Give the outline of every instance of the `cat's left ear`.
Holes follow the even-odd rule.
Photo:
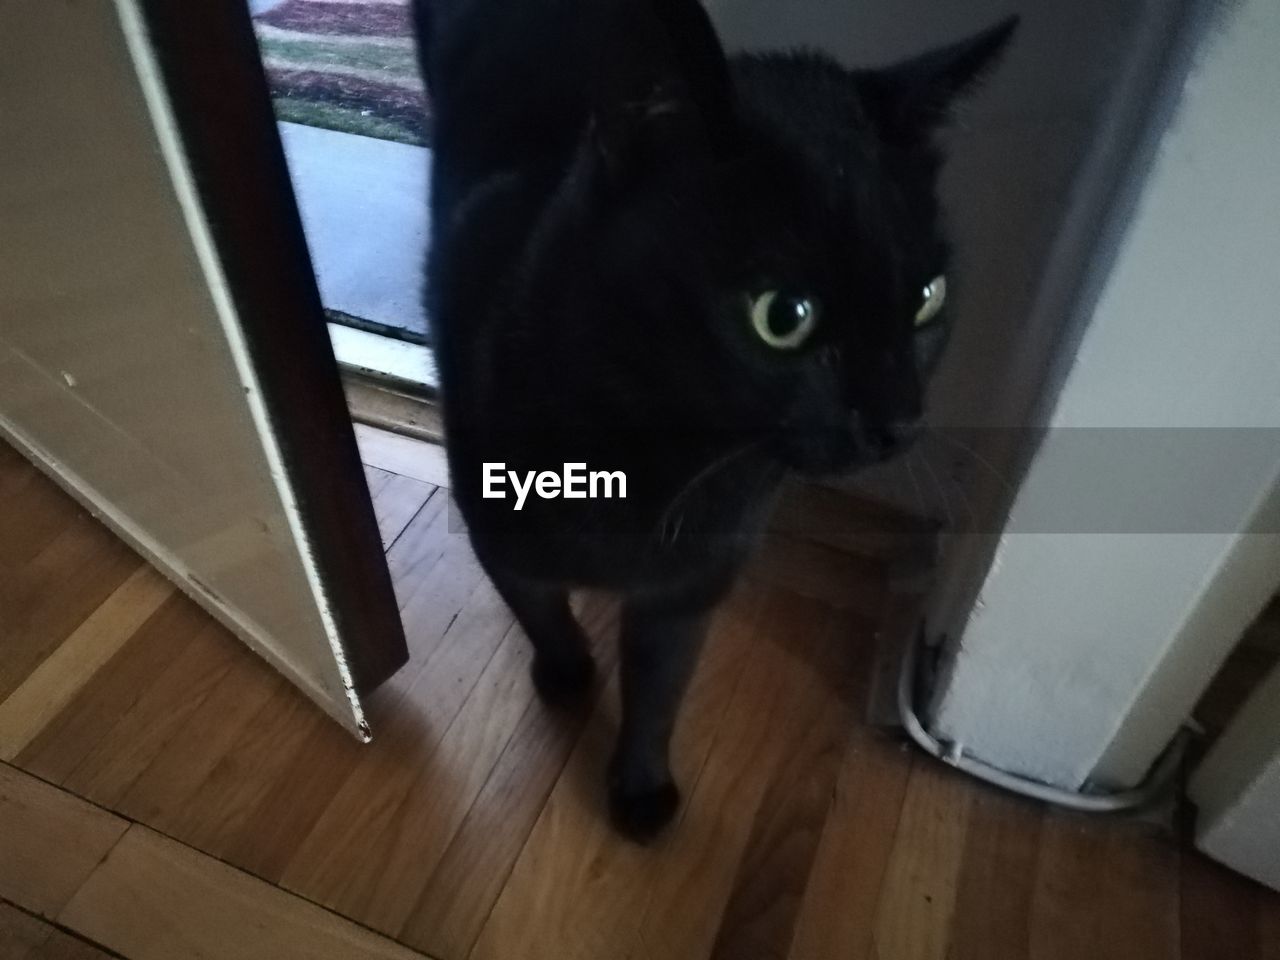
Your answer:
[[[697,144],[718,156],[733,151],[736,135],[734,97],[726,58],[704,6],[697,0],[597,0],[587,7],[594,58],[591,92],[594,138],[599,154],[609,167],[634,165],[636,160],[686,162]]]
[[[995,66],[1010,40],[1019,22],[1018,15],[1012,15],[999,23],[966,39],[927,52],[890,67],[873,72],[872,77],[879,90],[887,120],[897,133],[909,136],[927,135],[947,121],[956,102],[972,90]]]

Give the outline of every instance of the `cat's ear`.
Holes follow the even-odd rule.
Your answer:
[[[890,133],[909,138],[927,136],[947,121],[956,102],[972,91],[995,66],[1018,25],[1019,16],[1012,15],[993,26],[961,41],[932,50],[871,74],[882,114]]]
[[[669,153],[674,157],[693,148],[704,148],[717,155],[732,151],[735,136],[734,99],[727,61],[706,11],[698,0],[627,0],[606,2],[595,5],[593,90],[592,95],[593,143],[607,166],[628,166],[640,156],[655,160]]]

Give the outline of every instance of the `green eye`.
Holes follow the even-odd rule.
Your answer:
[[[799,348],[810,335],[818,322],[819,310],[816,301],[776,290],[769,290],[750,301],[751,320],[755,331],[764,342],[775,349],[789,350]]]
[[[946,295],[946,281],[945,276],[939,275],[929,282],[923,289],[922,293],[923,301],[915,316],[915,327],[922,327],[931,321],[940,311],[945,303]]]

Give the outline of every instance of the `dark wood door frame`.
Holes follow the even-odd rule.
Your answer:
[[[244,2],[173,3],[169,0],[138,0],[232,298],[238,312],[269,417],[275,426],[322,589],[330,600],[356,691],[365,694],[391,675],[409,659],[403,629],[323,312],[247,6]]]

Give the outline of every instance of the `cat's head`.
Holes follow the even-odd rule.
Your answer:
[[[591,268],[626,349],[650,357],[664,373],[654,403],[671,402],[692,427],[720,430],[737,441],[762,444],[787,465],[812,474],[838,471],[885,459],[908,443],[922,417],[924,388],[947,339],[947,251],[935,198],[940,159],[935,138],[955,103],[995,61],[1016,25],[1014,18],[966,40],[881,70],[846,70],[827,57],[807,52],[742,56],[728,62],[697,0],[648,0],[645,10],[602,38],[593,122],[578,182],[592,191]]]

